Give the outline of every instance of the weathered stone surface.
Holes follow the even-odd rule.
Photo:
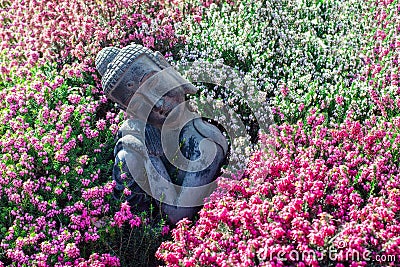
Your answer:
[[[183,85],[182,78],[175,76],[174,70],[158,52],[154,53],[150,50],[137,45],[132,45],[122,49],[106,48],[101,51],[96,59],[96,66],[103,77],[102,84],[107,97],[119,104],[123,110],[128,110],[128,114],[137,114],[139,108],[148,109],[148,115],[133,117],[125,121],[119,130],[117,143],[114,150],[115,158],[113,173],[113,178],[116,182],[115,194],[116,198],[124,198],[129,201],[131,205],[139,210],[148,210],[152,203],[161,207],[162,212],[168,216],[169,223],[173,224],[185,217],[192,219],[200,207],[192,203],[202,203],[203,199],[208,196],[215,187],[207,186],[217,178],[222,164],[225,160],[228,149],[227,141],[218,128],[195,116],[187,116],[189,111],[184,106],[185,99],[184,94],[195,92],[194,86],[187,83]],[[164,77],[167,84],[175,84],[167,80],[174,81],[181,85],[169,89],[163,82]],[[161,91],[168,89],[165,94],[157,95],[159,88],[151,88],[152,85],[164,87]],[[137,91],[144,98],[135,98],[136,103],[132,104],[131,100]],[[125,188],[131,189],[132,194],[127,196],[122,195]],[[157,77],[156,82],[151,81],[152,77],[156,77],[157,73],[165,75]],[[175,152],[182,157],[176,156],[179,162],[175,162],[175,157],[171,157]],[[174,142],[165,137],[177,137]],[[174,120],[167,120],[168,115],[173,116]],[[141,90],[144,83],[146,91]],[[181,127],[175,127],[180,125],[182,119]]]

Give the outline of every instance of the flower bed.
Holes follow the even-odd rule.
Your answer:
[[[385,256],[385,265],[397,266],[391,255],[400,255],[399,129],[400,125],[399,74],[399,22],[400,2],[396,0],[379,0],[366,3],[354,0],[338,1],[256,1],[252,0],[232,1],[73,1],[3,1],[0,5],[1,36],[0,51],[0,146],[1,150],[0,207],[0,266],[155,266],[154,252],[166,266],[372,266]],[[171,234],[157,212],[134,214],[127,204],[112,198],[113,184],[110,180],[113,158],[114,136],[124,116],[102,94],[99,77],[93,66],[95,56],[102,47],[111,45],[120,47],[133,42],[161,51],[177,68],[197,59],[222,62],[255,81],[259,102],[271,105],[276,123],[270,135],[261,134],[242,180],[220,179],[220,186],[202,210],[196,222],[181,221]],[[255,142],[259,127],[250,109],[240,100],[242,95],[228,92],[223,88],[199,84],[200,91],[194,100],[224,103],[237,112]]]
[[[173,241],[163,242],[156,255],[170,266],[353,266],[398,265],[399,245],[400,197],[398,151],[399,131],[398,80],[399,64],[398,21],[400,6],[398,1],[377,1],[360,8],[360,15],[365,16],[365,24],[359,23],[346,25],[346,16],[355,10],[345,8],[353,1],[337,3],[333,1],[308,1],[310,11],[342,6],[327,15],[323,12],[315,19],[315,13],[308,11],[309,20],[325,18],[325,24],[317,24],[317,30],[309,29],[314,35],[302,39],[301,43],[286,42],[286,46],[291,48],[297,44],[304,45],[303,49],[298,48],[299,54],[292,54],[290,49],[284,50],[294,57],[294,67],[287,69],[288,75],[281,73],[271,101],[278,125],[270,135],[261,135],[261,149],[255,153],[247,170],[247,178],[239,181],[225,179],[220,181],[221,190],[217,191],[201,212],[199,219],[195,224],[184,220],[173,232]],[[274,14],[286,21],[294,20],[291,5],[287,3]],[[291,57],[281,58],[279,54],[268,61],[273,70]],[[227,59],[223,43],[213,43],[219,53],[213,55]],[[226,15],[216,12],[209,21],[214,21],[221,16],[226,23]],[[343,35],[334,30],[341,24],[348,32]],[[281,38],[287,28],[273,28]],[[306,18],[299,27],[314,24]],[[244,58],[236,58],[235,64],[244,64]],[[326,32],[319,36],[318,30],[327,26]],[[251,17],[240,22],[251,24]],[[238,41],[239,47],[247,43]],[[234,39],[243,36],[232,34]],[[266,51],[258,49],[253,54]],[[265,75],[262,70],[255,75]],[[317,57],[312,58],[312,50]],[[305,60],[301,65],[297,60]],[[270,80],[274,75],[266,75]],[[270,35],[268,40],[276,38]],[[341,43],[334,42],[340,38]]]
[[[269,149],[256,153],[248,170],[248,177],[240,181],[224,181],[220,185],[225,190],[223,196],[207,204],[201,212],[199,220],[192,227],[188,221],[183,221],[173,232],[173,241],[162,244],[157,255],[167,262],[168,266],[298,266],[346,266],[341,264],[356,266],[365,266],[371,260],[383,255],[399,255],[399,215],[400,211],[398,150],[399,116],[391,122],[378,122],[376,117],[362,125],[349,119],[335,129],[327,129],[324,116],[313,114],[307,118],[307,123],[300,122],[295,125],[284,124],[277,129],[276,138],[264,136],[263,144]]]
[[[150,1],[78,1],[2,1],[0,12],[1,27],[0,62],[0,98],[1,116],[0,139],[2,175],[0,179],[0,266],[130,266],[147,266],[152,259],[155,251],[168,232],[168,227],[154,214],[132,214],[126,203],[112,198],[113,185],[111,175],[114,158],[112,153],[115,135],[123,116],[102,94],[99,77],[94,68],[94,59],[98,51],[108,45],[123,46],[134,41],[170,55],[176,45],[184,42],[185,37],[175,33],[176,24],[188,13],[196,14],[204,8],[201,2],[190,6],[178,1],[161,3]]]

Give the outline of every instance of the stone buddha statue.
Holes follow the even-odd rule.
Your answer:
[[[100,51],[96,58],[95,64],[98,71],[102,76],[102,86],[106,95],[128,114],[128,119],[121,125],[117,136],[118,140],[114,150],[115,161],[112,176],[116,183],[114,194],[116,198],[128,201],[132,208],[142,211],[148,211],[151,205],[158,205],[172,226],[185,217],[192,219],[202,206],[204,198],[210,195],[215,186],[214,182],[220,173],[221,167],[225,162],[228,151],[228,144],[226,139],[218,128],[202,119],[199,115],[191,111],[185,101],[185,94],[194,94],[197,89],[189,82],[183,78],[179,74],[165,59],[159,52],[154,52],[140,45],[133,44],[123,48],[107,47]]]

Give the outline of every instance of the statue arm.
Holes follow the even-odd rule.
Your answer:
[[[116,182],[116,186],[115,190],[118,198],[121,197],[123,190],[127,187],[133,191],[131,195],[126,198],[127,201],[133,200],[134,203],[142,201],[140,199],[136,200],[132,198],[139,198],[143,195],[152,197],[158,200],[162,200],[167,196],[176,199],[176,193],[175,188],[170,184],[171,180],[160,157],[149,153],[145,145],[144,136],[141,131],[143,131],[145,126],[142,121],[130,119],[123,123],[117,135],[119,138],[114,150],[115,161],[113,173],[113,178]],[[126,174],[123,177],[122,172]]]
[[[209,196],[216,187],[216,183],[211,183],[216,179],[219,174],[221,166],[225,160],[227,154],[228,146],[226,139],[222,134],[217,127],[201,120],[196,118],[193,122],[193,126],[190,130],[186,132],[188,136],[183,138],[187,140],[184,146],[192,146],[188,151],[194,151],[193,153],[184,155],[190,160],[188,165],[195,165],[194,161],[199,160],[199,154],[212,152],[215,146],[215,155],[211,163],[202,170],[195,172],[184,172],[184,176],[181,189],[177,194],[174,205],[163,204],[162,209],[168,216],[169,220],[172,224],[176,224],[181,219],[185,217],[192,219],[199,210],[204,201],[205,198]],[[190,138],[195,139],[195,142],[188,141]],[[193,148],[193,143],[197,144]],[[203,144],[200,146],[200,142]]]
[[[199,172],[187,172],[184,178],[181,190],[177,193],[174,206],[163,203],[162,206],[163,212],[168,215],[168,219],[171,224],[175,224],[180,220],[186,217],[192,219],[204,203],[204,199],[208,197],[216,189],[216,184],[212,183],[216,178],[219,172],[221,163],[224,159],[223,149],[217,145],[217,155],[211,165],[206,168],[206,169]]]

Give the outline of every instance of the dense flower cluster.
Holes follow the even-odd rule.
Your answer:
[[[78,259],[66,266],[88,267],[100,267],[111,266],[115,267],[120,266],[120,263],[118,259],[108,254],[104,254],[100,256],[99,255],[95,253],[96,254],[91,255],[89,259],[87,260],[81,259],[83,258]]]
[[[87,67],[92,66],[94,57],[102,47],[110,45],[125,45],[132,42],[141,43],[151,48],[160,49],[165,52],[172,48],[176,43],[183,41],[183,36],[175,35],[175,24],[181,20],[184,11],[199,14],[201,6],[186,7],[181,1],[174,1],[162,2],[129,0],[117,1],[85,1],[76,0],[72,1],[60,1],[56,3],[51,1],[16,1],[4,2],[1,12],[2,29],[0,50],[8,49],[10,58],[24,59],[27,63],[34,63],[39,60],[43,62],[47,60],[56,61],[60,64],[79,64]]]
[[[400,251],[399,227],[400,201],[400,181],[398,159],[399,150],[397,142],[400,131],[399,117],[390,122],[377,123],[376,117],[362,125],[349,119],[335,129],[328,129],[324,123],[326,119],[321,115],[312,114],[307,118],[307,124],[300,122],[295,125],[285,124],[277,128],[274,138],[263,135],[265,150],[255,154],[248,169],[248,178],[237,182],[227,181],[219,184],[225,191],[222,197],[208,203],[201,212],[199,219],[192,228],[187,221],[183,221],[173,232],[174,241],[163,243],[157,254],[171,266],[197,266],[280,266],[297,263],[301,266],[324,266],[333,262],[353,263],[353,266],[364,266],[368,261],[361,258],[365,251],[370,251],[369,259],[373,259],[378,255],[398,255]],[[292,258],[294,252],[310,254],[310,258]],[[328,251],[336,247],[337,253],[334,258],[328,258]],[[360,261],[355,258],[345,256],[360,255]]]
[[[274,121],[279,124],[284,121],[294,123],[305,116],[311,107],[319,107],[325,113],[330,121],[337,122],[343,121],[350,107],[355,110],[354,115],[368,117],[371,113],[369,107],[373,100],[362,98],[354,98],[354,96],[365,96],[367,91],[357,79],[362,71],[362,61],[359,56],[360,49],[367,43],[363,36],[370,28],[369,22],[364,16],[368,9],[366,5],[359,1],[262,1],[244,0],[232,5],[227,3],[220,5],[212,4],[209,9],[205,10],[201,21],[193,24],[193,17],[189,16],[183,22],[191,26],[178,28],[178,32],[188,36],[187,44],[179,53],[180,59],[175,63],[178,68],[185,69],[195,60],[230,65],[237,74],[224,77],[215,77],[216,68],[202,68],[209,72],[202,74],[213,81],[212,86],[206,83],[199,83],[199,93],[192,98],[201,112],[209,106],[213,106],[211,119],[218,122],[226,129],[240,129],[243,122],[248,134],[239,147],[232,147],[230,161],[242,162],[241,167],[245,167],[250,154],[257,150],[256,142],[259,129],[264,130],[271,124],[270,112],[266,107],[271,106],[274,113]],[[221,105],[227,107],[236,117],[218,114]],[[336,105],[336,100],[332,95],[340,95],[343,99],[343,105]],[[218,83],[223,80],[232,82],[230,85]],[[189,74],[188,77],[193,81],[199,80]],[[237,76],[242,77],[241,81],[237,82]]]
[[[399,77],[400,69],[400,9],[398,1],[382,1],[377,3],[377,10],[374,16],[376,23],[376,27],[370,34],[370,39],[373,44],[372,49],[366,50],[362,56],[365,65],[364,72],[362,77],[368,82],[368,90],[375,107],[375,113],[388,118],[396,115],[397,111],[400,107],[400,75]]]
[[[198,83],[200,90],[192,99],[199,111],[211,108],[215,120],[236,130],[242,127],[251,135],[235,141],[238,149],[231,151],[230,160],[240,162],[244,168],[251,155],[243,180],[220,178],[220,187],[210,198],[194,224],[183,219],[172,232],[173,240],[162,243],[156,256],[169,266],[365,266],[387,255],[386,265],[397,266],[391,255],[400,255],[400,150],[400,78],[399,74],[400,30],[400,0],[358,1],[354,0],[334,1],[245,0],[237,1],[207,0],[175,1],[102,0],[34,1],[4,1],[0,3],[0,150],[0,266],[147,266],[157,264],[149,256],[171,232],[158,215],[133,212],[127,203],[112,198],[114,183],[110,181],[114,137],[123,118],[101,93],[99,79],[92,62],[101,47],[112,45],[120,47],[135,42],[160,51],[182,72],[190,66],[187,76],[199,82],[201,74],[213,84]],[[277,124],[268,135],[257,131],[267,127],[272,116]],[[219,67],[224,64],[231,67],[227,72]],[[205,65],[191,66],[195,59]],[[209,68],[210,61],[218,67]]]
[[[324,49],[313,50],[311,41],[286,43],[288,58],[281,57],[279,53],[268,62],[284,61],[297,54],[290,49],[297,44],[305,46],[299,51],[309,56],[297,58],[304,61],[295,63],[285,76],[284,71],[276,76],[283,79],[277,82],[272,103],[279,124],[270,135],[261,135],[261,149],[255,152],[247,169],[247,178],[240,181],[222,179],[219,184],[221,189],[214,194],[201,212],[199,220],[192,225],[190,221],[181,221],[177,228],[173,230],[173,241],[163,243],[156,254],[169,266],[368,266],[386,258],[380,264],[387,266],[397,266],[399,261],[400,229],[399,131],[400,114],[398,110],[399,78],[399,54],[398,39],[400,35],[399,20],[400,3],[396,1],[378,1],[362,5],[354,16],[364,16],[364,24],[357,20],[347,25],[353,1],[305,1],[309,17],[305,16],[299,25],[300,29],[289,36],[289,40],[302,32],[302,27],[309,25],[307,19],[316,19],[314,29],[305,30],[321,47],[328,46]],[[227,58],[222,47],[230,47],[219,43],[219,57]],[[274,13],[284,14],[292,9],[288,5]],[[314,10],[331,9],[329,13],[320,12],[317,19]],[[319,36],[318,27],[328,27],[327,32]],[[304,71],[304,76],[308,80],[300,81],[295,77]],[[221,25],[228,20],[222,13],[215,12],[213,18],[220,16],[225,17]],[[292,13],[288,12],[282,19],[290,21]],[[276,1],[266,1],[266,7],[274,5]],[[275,27],[282,40],[281,27]],[[337,16],[339,20],[328,21],[329,17]],[[320,24],[321,18],[332,23]],[[230,30],[244,28],[225,28],[225,33]],[[193,44],[201,46],[202,42],[198,41]],[[340,34],[342,26],[347,30]],[[336,31],[331,32],[330,27],[334,27]],[[270,80],[274,75],[266,75]]]
[[[0,5],[1,36],[0,51],[0,122],[0,169],[0,265],[25,266],[117,266],[125,264],[124,255],[128,250],[119,244],[126,229],[135,229],[136,246],[148,249],[152,241],[157,246],[158,237],[165,236],[169,231],[162,221],[154,226],[148,214],[132,214],[127,205],[111,198],[114,184],[110,180],[113,162],[112,151],[114,144],[114,137],[122,118],[123,113],[118,113],[102,94],[98,76],[93,65],[94,57],[104,47],[109,45],[120,46],[135,42],[165,53],[173,51],[174,46],[184,42],[184,36],[176,34],[175,29],[186,13],[199,16],[208,3],[200,1],[190,5],[180,1],[85,1],[3,1]],[[146,258],[151,252],[143,250],[141,257]],[[149,241],[145,246],[140,243]],[[126,244],[133,245],[127,239]]]
[[[219,61],[236,68],[256,81],[258,92],[279,112],[275,119],[278,124],[284,115],[286,121],[294,122],[308,111],[301,106],[317,106],[330,108],[330,120],[341,120],[346,112],[332,110],[332,94],[342,95],[347,102],[349,97],[361,93],[350,86],[354,79],[359,75],[362,64],[359,53],[366,41],[363,35],[369,30],[369,23],[364,17],[368,8],[360,1],[285,1],[277,0],[261,1],[245,0],[236,5],[211,6],[205,13],[202,21],[182,30],[182,33],[188,35],[188,43],[180,53],[181,58],[177,65],[198,59]],[[224,88],[216,92],[214,87],[209,90],[203,90],[203,96],[214,95],[222,99],[233,108],[247,111],[240,102],[241,96]],[[249,115],[245,111],[243,115]]]
[[[100,239],[101,231],[95,225],[94,220],[111,212],[110,201],[114,185],[106,181],[109,174],[107,163],[110,159],[114,132],[118,129],[119,118],[116,113],[100,111],[106,103],[105,98],[95,99],[93,93],[96,89],[89,85],[81,88],[81,96],[68,84],[72,81],[59,77],[51,67],[39,67],[24,73],[24,80],[18,72],[9,72],[7,81],[2,81],[1,102],[1,161],[2,176],[0,181],[1,195],[1,241],[0,246],[4,256],[0,260],[6,263],[14,262],[19,264],[45,266],[57,264],[60,266],[86,255],[80,253],[84,246]],[[115,266],[117,259],[111,257],[104,266]],[[96,119],[105,123],[108,128],[96,126]]]

